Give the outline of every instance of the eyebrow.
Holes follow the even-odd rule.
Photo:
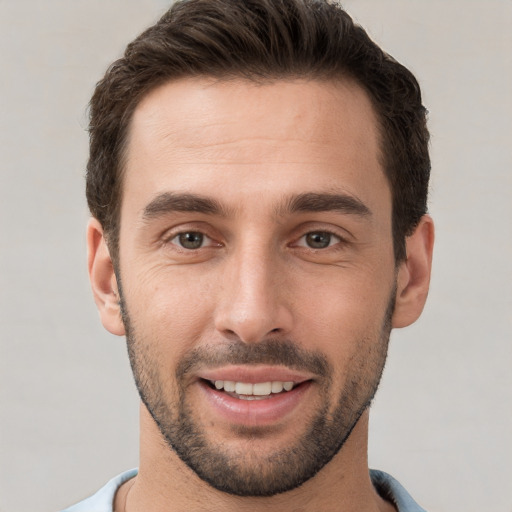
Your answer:
[[[175,212],[189,212],[202,213],[212,215],[226,216],[229,214],[222,205],[214,199],[190,193],[181,193],[165,192],[157,196],[144,208],[143,215],[143,220],[150,220],[161,216],[167,214]]]
[[[282,214],[288,212],[292,213],[301,212],[324,212],[333,211],[345,214],[350,214],[365,217],[371,216],[372,212],[362,201],[353,196],[345,194],[319,193],[304,193],[290,198],[285,205],[284,211],[280,208],[277,214]]]
[[[320,193],[310,192],[292,196],[286,200],[276,210],[276,215],[281,216],[301,212],[325,212],[332,211],[366,217],[371,215],[371,210],[360,200],[350,195],[344,194]],[[143,219],[147,221],[168,214],[176,212],[190,212],[227,217],[230,211],[213,198],[190,193],[165,192],[155,197],[143,210]]]

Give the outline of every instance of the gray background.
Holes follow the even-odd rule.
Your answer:
[[[110,477],[137,464],[138,403],[125,354],[124,341],[109,335],[100,326],[87,282],[84,231],[88,216],[83,195],[83,176],[87,153],[86,106],[95,82],[127,42],[161,14],[168,3],[161,0],[0,0],[0,333],[0,512],[55,511],[95,491]],[[389,361],[373,411],[370,438],[370,464],[394,474],[429,511],[512,512],[512,444],[512,124],[512,1],[427,0],[347,0],[344,5],[383,47],[418,74],[429,110],[432,139],[433,177],[430,210],[437,223],[437,239],[431,295],[423,317],[416,325],[393,334]]]

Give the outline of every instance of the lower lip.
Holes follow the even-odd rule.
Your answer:
[[[209,403],[213,408],[216,413],[231,423],[243,426],[266,426],[274,424],[284,419],[297,408],[300,403],[305,399],[305,395],[311,385],[310,381],[305,382],[289,391],[269,395],[266,399],[247,400],[241,399],[231,396],[224,392],[213,389],[207,384],[201,381],[200,386]]]

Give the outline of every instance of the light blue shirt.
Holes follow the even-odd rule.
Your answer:
[[[386,473],[378,470],[370,470],[370,476],[374,486],[382,497],[392,502],[396,507],[399,512],[426,512],[423,508],[418,505],[401,485],[398,481]],[[137,475],[138,469],[132,469],[117,476],[111,480],[95,494],[79,503],[64,510],[61,512],[113,512],[113,503],[115,495],[118,489],[123,483]]]

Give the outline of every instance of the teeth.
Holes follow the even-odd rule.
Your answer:
[[[264,383],[257,383],[253,384],[253,388],[252,393],[254,395],[262,396],[271,394],[271,390],[272,384],[271,382],[266,382]]]
[[[230,392],[235,392],[236,387],[236,383],[233,381],[216,381],[217,384],[217,382],[221,383],[221,387],[217,389],[221,389],[224,388],[225,391]]]
[[[271,392],[274,393],[279,393],[283,391],[283,382],[272,382],[271,387]]]
[[[249,383],[236,382],[235,391],[236,394],[245,395],[252,395],[253,393],[253,385]]]
[[[283,391],[289,391],[293,389],[294,383],[292,382],[286,382],[278,381],[255,383],[256,384],[239,382],[217,380],[212,382],[217,390],[223,390],[227,392],[233,392],[239,395],[252,396],[267,396],[271,394],[281,393]]]

